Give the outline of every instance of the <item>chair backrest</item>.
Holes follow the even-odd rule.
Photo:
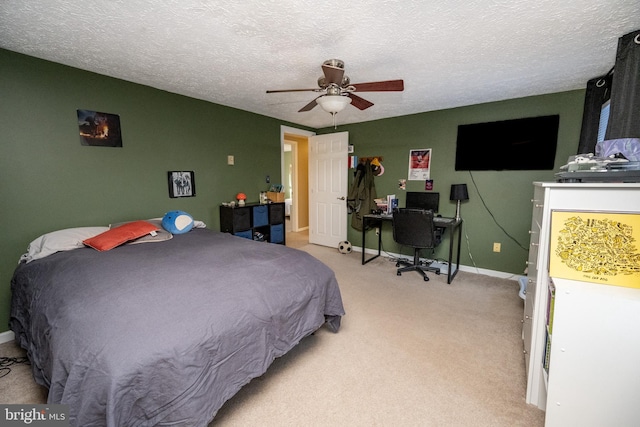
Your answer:
[[[433,211],[429,210],[401,208],[393,211],[393,235],[395,242],[401,245],[410,246],[416,248],[434,248],[437,244],[433,219],[434,217]]]

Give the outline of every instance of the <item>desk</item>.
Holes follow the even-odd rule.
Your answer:
[[[391,214],[380,215],[372,214],[363,216],[362,247],[362,266],[381,255],[382,224],[385,222],[392,222],[393,218]],[[449,239],[449,249],[447,283],[450,284],[459,270],[460,260],[461,238],[463,219],[456,220],[455,218],[439,217],[434,217],[434,226],[446,229]],[[377,255],[365,260],[366,248],[366,236],[367,228],[380,227],[380,232],[378,235],[378,249]],[[455,269],[453,271],[453,259],[454,235],[456,231],[458,235],[457,244],[457,249]]]

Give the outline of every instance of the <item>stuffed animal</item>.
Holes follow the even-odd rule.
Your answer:
[[[182,234],[186,233],[192,229],[194,225],[194,221],[191,215],[183,211],[177,210],[173,211],[170,211],[165,214],[162,220],[162,227],[166,230],[173,234]]]

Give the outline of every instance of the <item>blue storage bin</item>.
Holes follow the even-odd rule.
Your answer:
[[[234,233],[235,236],[237,236],[249,239],[253,239],[253,235],[252,230],[248,230],[246,231],[242,231]]]
[[[258,227],[268,225],[269,221],[268,216],[268,209],[267,205],[257,206],[253,207],[253,227]]]
[[[284,226],[283,224],[279,224],[277,225],[272,225],[270,228],[270,242],[273,243],[283,243],[284,241]]]

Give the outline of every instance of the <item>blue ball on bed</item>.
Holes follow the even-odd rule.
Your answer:
[[[162,227],[169,232],[173,234],[181,234],[186,233],[192,229],[194,224],[194,221],[191,215],[183,211],[177,210],[173,210],[175,211],[170,211],[165,214],[162,220]]]

